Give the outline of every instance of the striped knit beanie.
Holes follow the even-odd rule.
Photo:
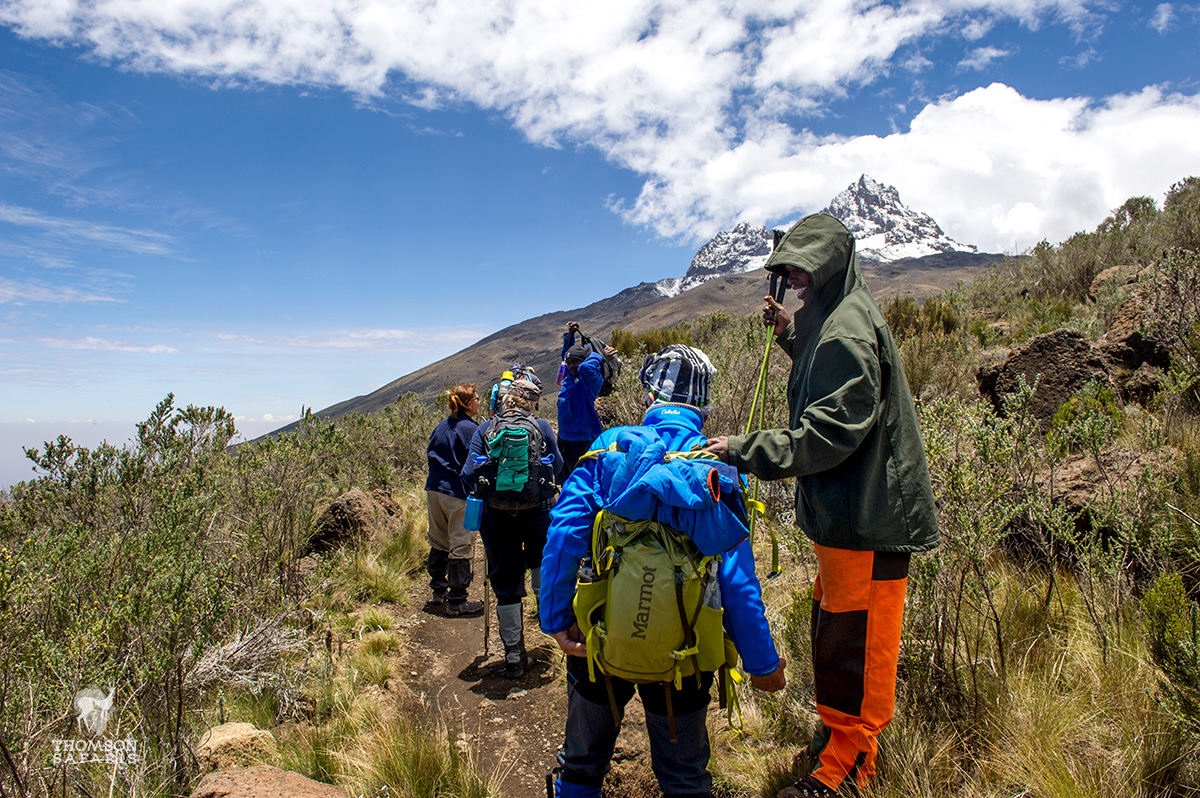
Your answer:
[[[639,380],[656,402],[671,402],[703,407],[709,405],[711,380],[715,370],[706,354],[698,348],[675,344],[668,346],[656,354],[646,356],[639,374]]]

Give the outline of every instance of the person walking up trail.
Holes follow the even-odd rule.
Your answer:
[[[541,392],[535,384],[522,378],[511,382],[500,401],[500,413],[479,426],[470,443],[470,453],[462,473],[463,484],[484,502],[480,531],[487,555],[490,582],[496,597],[499,632],[505,648],[505,676],[518,679],[527,668],[528,658],[524,641],[522,600],[526,594],[525,576],[528,569],[535,592],[540,584],[540,563],[562,463],[550,422],[535,417]]]
[[[794,224],[767,261],[766,269],[785,276],[804,304],[794,317],[772,297],[765,298],[764,322],[774,327],[777,342],[793,360],[788,386],[790,427],[711,439],[706,449],[740,470],[768,480],[797,478],[796,522],[813,542],[819,567],[814,587],[811,631],[816,703],[822,726],[809,750],[818,756],[815,771],[779,793],[779,798],[839,795],[846,780],[864,786],[876,771],[877,737],[892,719],[899,646],[910,555],[935,548],[939,535],[925,453],[914,406],[895,343],[883,317],[865,285],[857,263],[854,238],[839,221],[825,214],[813,214]]]
[[[554,793],[563,798],[598,798],[613,755],[626,704],[638,690],[645,709],[653,770],[665,796],[710,796],[712,779],[708,769],[710,750],[706,718],[715,671],[723,672],[734,658],[725,635],[736,648],[755,688],[773,692],[785,687],[784,661],[778,656],[766,620],[736,472],[714,460],[667,454],[687,452],[705,441],[702,431],[713,368],[703,351],[674,344],[645,360],[639,378],[647,391],[647,411],[642,425],[606,430],[567,481],[553,512],[542,564],[541,630],[553,636],[567,656],[568,714]],[[656,533],[668,549],[683,550],[685,555],[661,567],[664,546],[645,544],[642,530]],[[594,534],[610,529],[602,554]],[[598,620],[591,609],[579,609],[604,604],[605,619]],[[632,671],[650,675],[635,682]]]
[[[446,616],[478,615],[484,607],[481,603],[468,601],[468,589],[472,579],[472,561],[475,534],[464,528],[466,494],[460,475],[466,460],[471,440],[478,426],[473,418],[478,412],[480,401],[475,384],[459,384],[446,395],[450,414],[436,426],[430,437],[427,454],[429,472],[425,486],[428,512],[428,536],[430,544],[427,566],[432,593],[431,604],[444,606]]]
[[[563,335],[562,358],[568,372],[563,377],[557,401],[558,431],[558,446],[564,457],[566,473],[574,469],[579,457],[589,449],[592,443],[603,429],[595,404],[604,382],[602,371],[603,355],[575,342],[575,337],[579,332],[579,323],[569,322]],[[605,351],[609,357],[616,357],[616,350],[606,346]]]

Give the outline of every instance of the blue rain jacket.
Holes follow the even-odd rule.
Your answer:
[[[593,352],[579,365],[578,376],[565,375],[557,399],[558,433],[559,438],[572,441],[592,441],[601,433],[602,425],[595,407],[595,402],[603,385],[601,366],[603,359],[598,353]],[[567,346],[564,345],[564,358]]]
[[[693,406],[666,403],[654,405],[646,414],[643,427],[616,427],[603,432],[595,442],[595,448],[606,448],[615,441],[627,456],[608,456],[582,461],[567,481],[553,510],[542,562],[542,582],[539,599],[541,629],[548,634],[566,630],[575,622],[571,607],[579,564],[589,551],[594,516],[601,509],[630,520],[653,518],[689,535],[703,554],[722,554],[717,574],[721,589],[725,629],[736,644],[746,672],[760,677],[775,672],[780,662],[766,619],[745,517],[734,489],[741,481],[735,470],[714,460],[675,460],[669,465],[662,460],[666,451],[687,451],[707,441],[701,432],[703,417]]]

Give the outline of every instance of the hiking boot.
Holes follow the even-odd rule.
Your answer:
[[[444,615],[451,617],[470,617],[477,616],[483,612],[483,604],[480,602],[464,601],[455,602],[451,601],[445,606]]]
[[[428,603],[434,606],[441,606],[447,604],[447,598],[446,593],[440,593],[434,592]]]
[[[838,792],[830,788],[813,776],[809,775],[784,790],[787,794],[786,798],[837,798]]]
[[[524,643],[522,605],[519,600],[517,603],[497,605],[497,618],[500,636],[504,645],[505,657],[504,675],[511,679],[519,678],[525,671],[528,661]]]
[[[819,758],[828,743],[830,732],[823,722],[819,722],[807,747],[796,755],[793,760],[793,774],[799,777],[809,776],[820,766]]]
[[[522,647],[518,649],[510,649],[506,647],[504,671],[505,678],[514,679],[521,678],[528,666],[528,655],[526,650]]]

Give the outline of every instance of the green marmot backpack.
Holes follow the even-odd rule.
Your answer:
[[[477,495],[493,508],[511,511],[538,507],[555,495],[554,468],[541,460],[545,445],[544,437],[535,417],[525,410],[513,408],[502,412],[493,418],[484,436],[486,460],[476,467],[477,479]]]
[[[589,554],[581,566],[573,603],[573,613],[586,642],[589,677],[596,682],[598,670],[607,681],[612,675],[636,683],[669,682],[681,689],[683,678],[695,678],[698,686],[703,672],[718,674],[720,707],[736,709],[735,683],[742,681],[737,671],[738,651],[724,630],[720,587],[717,575],[722,556],[703,556],[688,535],[656,520],[627,520],[601,510],[595,516]],[[666,457],[695,457],[698,453],[672,453]],[[673,736],[674,719],[668,712]],[[596,456],[601,452],[589,452],[583,457]]]

